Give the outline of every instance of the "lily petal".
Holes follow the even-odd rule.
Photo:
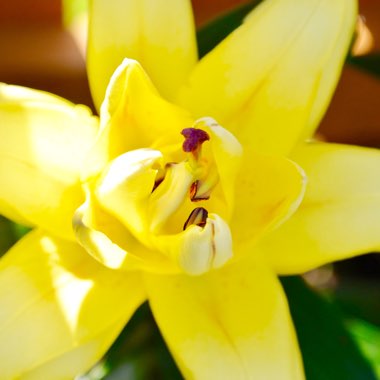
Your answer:
[[[230,224],[235,246],[246,246],[245,250],[249,251],[248,246],[256,242],[259,237],[273,229],[286,220],[294,213],[302,201],[306,185],[306,179],[305,174],[299,166],[290,160],[281,157],[273,156],[268,156],[251,153],[248,154],[249,160],[245,158],[236,182],[235,195],[235,207],[233,217]]]
[[[73,220],[73,227],[78,241],[86,250],[91,255],[103,265],[109,268],[128,271],[144,270],[162,273],[174,273],[178,271],[171,261],[164,256],[155,251],[150,250],[143,244],[137,240],[123,224],[103,209],[96,198],[91,191],[87,191],[86,202],[75,212]]]
[[[258,152],[287,154],[298,140],[312,133],[326,109],[337,81],[354,29],[356,18],[356,0],[273,0],[263,2],[253,10],[241,27],[237,29],[200,61],[193,71],[179,95],[179,104],[192,111],[196,117],[211,115],[227,128],[246,146],[251,146]]]
[[[87,365],[88,369],[100,359],[102,355],[106,352],[118,335],[125,324],[125,318],[123,318],[119,321],[114,322],[110,328],[103,331],[101,335],[94,340],[88,342],[75,348],[68,352],[58,357],[55,357],[23,374],[21,378],[23,380],[38,380],[45,379],[70,380],[74,378],[75,374],[83,371],[84,365]],[[85,360],[88,356],[89,360]]]
[[[90,10],[90,21],[88,51],[88,68],[90,83],[95,104],[99,107],[103,99],[106,87],[113,72],[125,57],[136,59],[144,66],[155,84],[166,97],[172,98],[197,61],[197,51],[191,3],[187,0],[143,0],[121,1],[92,0]]]
[[[107,89],[105,100],[101,108],[101,133],[92,157],[93,161],[89,161],[90,167],[102,167],[110,160],[127,151],[143,147],[166,146],[182,142],[180,133],[183,128],[190,127],[193,121],[189,113],[161,98],[147,75],[139,63],[133,60],[125,59],[112,76],[110,83]]]
[[[215,163],[226,201],[229,209],[233,209],[234,205],[234,189],[236,181],[237,173],[241,164],[241,159],[243,154],[240,142],[227,130],[223,128],[213,119],[209,117],[207,117],[197,121],[197,127],[205,130],[209,134],[211,142],[211,147],[214,157]]]
[[[145,293],[137,273],[122,273],[105,268],[94,260],[77,244],[55,238],[37,230],[30,233],[15,245],[0,261],[0,333],[1,377],[8,379],[23,376],[28,379],[43,379],[64,378],[71,378],[87,369],[101,358],[135,310],[145,300]]]
[[[147,290],[153,313],[172,354],[185,378],[208,379],[287,379],[295,380],[303,378],[302,363],[285,296],[277,279],[267,268],[258,262],[243,260],[237,263],[201,276],[194,277],[182,275],[174,276],[162,276],[145,275]]]
[[[74,211],[83,201],[83,195],[79,183],[79,171],[89,148],[93,143],[97,132],[98,122],[85,106],[75,106],[69,102],[47,93],[16,86],[0,84],[0,181],[1,185],[0,212],[9,218],[30,225],[38,225],[58,235],[69,238],[73,236],[71,229],[71,218]]]
[[[332,144],[314,143],[316,144],[306,144],[296,150],[293,157],[304,169],[308,177],[308,184],[304,199],[298,211],[285,223],[277,230],[266,237],[259,245],[278,273],[283,274],[291,274],[304,272],[326,263],[350,257],[358,254],[372,251],[380,247],[380,154],[379,150]]]

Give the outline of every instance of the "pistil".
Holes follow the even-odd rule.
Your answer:
[[[191,128],[186,128],[182,130],[181,134],[185,137],[185,141],[183,143],[182,147],[185,152],[192,153],[195,157],[197,160],[201,149],[201,145],[206,141],[210,140],[210,139],[209,135],[205,131],[201,129]]]

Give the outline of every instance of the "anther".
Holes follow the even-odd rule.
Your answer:
[[[185,223],[183,229],[184,230],[191,225],[196,225],[202,227],[204,227],[206,224],[208,216],[208,212],[205,208],[201,207],[198,207],[193,210],[188,218]]]
[[[196,202],[200,201],[207,200],[210,198],[212,188],[207,189],[207,191],[203,192],[198,191],[205,186],[202,186],[202,182],[198,180],[199,181],[196,181],[191,185],[189,193],[191,201]]]

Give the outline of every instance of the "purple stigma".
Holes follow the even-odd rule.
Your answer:
[[[184,151],[187,152],[192,152],[196,151],[199,146],[204,142],[210,140],[210,138],[208,134],[204,131],[200,129],[190,128],[186,128],[181,131],[181,134],[185,137],[185,141],[184,141],[182,146]]]

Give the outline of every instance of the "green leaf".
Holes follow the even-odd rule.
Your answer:
[[[358,345],[360,349],[366,357],[370,362],[376,374],[377,378],[380,378],[380,328],[374,325],[362,320],[358,319],[351,319],[346,322],[347,327],[353,337]]]
[[[217,18],[198,30],[197,32],[198,52],[200,58],[202,57],[210,51],[242,23],[246,15],[263,0],[252,0],[244,5],[234,9],[230,12]]]
[[[14,233],[11,222],[9,221],[5,218],[1,216],[0,217],[0,256],[2,255],[15,243],[17,239],[15,238]]]
[[[288,298],[291,312],[296,329],[303,357],[306,376],[307,380],[376,380],[377,378],[372,368],[345,327],[342,315],[335,305],[327,301],[312,291],[299,277],[287,277],[281,279]]]
[[[0,257],[5,254],[12,245],[30,230],[30,228],[17,224],[11,221],[0,215]]]
[[[332,301],[337,305],[344,314],[352,316],[352,318],[363,319],[376,325],[380,325],[380,308],[379,285],[378,281],[376,281],[376,277],[371,279],[369,276],[363,276],[359,277],[355,276],[342,276],[333,293],[331,296]],[[352,259],[350,260],[355,266],[356,260],[359,264],[359,259]],[[371,266],[371,261],[366,264]],[[377,260],[376,255],[372,259]],[[360,273],[359,269],[356,273]]]
[[[371,54],[363,56],[355,56],[357,57],[349,56],[348,59],[348,63],[362,70],[367,72],[380,78],[380,54],[378,53],[374,53],[376,54]]]

